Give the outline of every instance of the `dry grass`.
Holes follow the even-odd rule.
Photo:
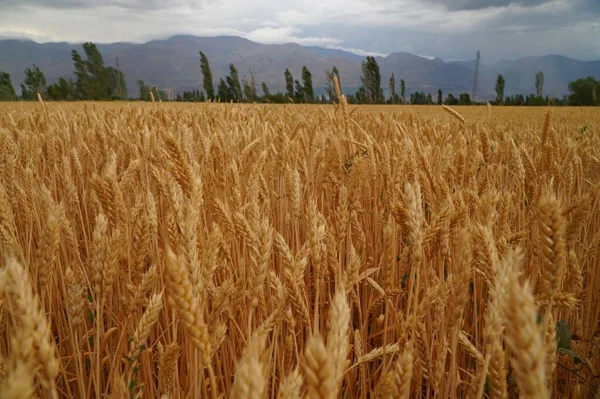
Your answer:
[[[339,107],[151,104],[0,104],[0,397],[102,397],[368,398],[541,397],[594,397],[600,382],[600,115],[593,109],[568,108],[546,111],[532,108],[348,107],[343,101]],[[573,331],[571,349],[578,359],[558,351],[555,336],[559,320]]]

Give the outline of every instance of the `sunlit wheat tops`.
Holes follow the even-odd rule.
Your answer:
[[[61,103],[0,104],[0,398],[256,398],[260,399],[409,398],[592,398],[600,394],[599,320],[600,262],[600,113],[582,108],[540,109],[500,107],[355,107],[347,102],[335,75],[336,104],[330,106],[222,104],[171,104]]]

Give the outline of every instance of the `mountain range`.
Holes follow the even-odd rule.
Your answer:
[[[199,51],[203,51],[207,56],[211,65],[215,88],[220,78],[229,74],[229,64],[233,63],[238,69],[240,76],[248,76],[251,69],[258,87],[264,81],[272,92],[285,90],[284,71],[287,67],[296,79],[300,79],[302,66],[306,65],[312,73],[313,85],[318,94],[326,84],[325,72],[335,65],[340,72],[343,89],[346,93],[354,93],[360,85],[361,63],[364,57],[346,51],[314,47],[307,47],[292,43],[277,45],[260,44],[243,38],[227,36],[213,37],[199,37],[182,35],[163,40],[156,40],[145,43],[115,43],[98,45],[106,64],[114,66],[118,56],[120,67],[125,75],[130,96],[137,95],[137,80],[177,93],[187,90],[201,89],[202,76],[199,65]],[[542,70],[545,78],[544,93],[551,96],[561,96],[568,93],[568,82],[591,75],[600,80],[600,61],[581,61],[558,55],[550,55],[539,57],[530,57],[487,64],[480,63],[478,100],[495,99],[494,87],[498,73],[506,79],[505,95],[520,93],[527,94],[535,92],[535,73]],[[438,58],[431,59],[403,52],[376,58],[380,68],[383,88],[387,91],[390,74],[394,73],[397,84],[404,78],[408,94],[415,91],[423,91],[434,94],[439,88],[446,94],[471,93],[473,85],[475,61],[444,61]],[[39,43],[27,40],[0,40],[0,71],[10,72],[16,90],[23,80],[25,68],[36,63],[44,72],[49,83],[73,76],[71,52],[74,48],[83,53],[81,44],[59,43]]]

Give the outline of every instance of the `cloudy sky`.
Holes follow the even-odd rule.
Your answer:
[[[473,59],[477,49],[481,49],[483,62],[517,58],[530,55],[561,54],[584,60],[600,59],[600,0],[301,0],[0,0],[0,37],[27,37],[39,42],[56,41],[80,42],[85,41],[103,42],[128,41],[140,42],[180,34],[192,34],[201,36],[234,35],[265,43],[283,43],[290,42],[334,48],[350,49],[359,54],[371,53],[384,54],[397,51],[406,51],[425,56],[436,56],[446,60],[459,59]]]

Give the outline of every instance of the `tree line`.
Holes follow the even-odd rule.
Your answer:
[[[74,67],[74,78],[65,79],[61,77],[57,83],[48,85],[44,74],[37,65],[25,69],[25,78],[21,86],[21,100],[35,100],[40,96],[46,99],[61,101],[86,100],[114,100],[127,98],[127,91],[124,74],[117,67],[105,66],[103,58],[96,45],[92,43],[85,43],[83,47],[85,58],[74,49],[71,54]],[[0,71],[0,100],[14,100],[18,99],[8,73]]]
[[[590,76],[586,78],[582,78],[569,83],[570,96],[564,95],[562,99],[548,97],[548,95],[544,96],[544,76],[543,71],[538,71],[535,76],[535,94],[524,96],[520,94],[504,97],[505,83],[504,75],[498,74],[495,87],[496,99],[491,104],[498,105],[511,105],[515,106],[526,105],[531,106],[554,105],[572,105],[579,106],[600,105],[600,82]]]
[[[8,73],[0,71],[0,101],[35,100],[40,96],[45,99],[61,101],[88,100],[119,100],[129,98],[124,75],[119,66],[118,57],[116,67],[105,66],[102,55],[95,44],[88,42],[83,45],[84,57],[75,50],[71,53],[74,69],[74,78],[60,78],[58,82],[48,85],[43,72],[35,65],[25,70],[25,78],[21,86],[21,97],[17,96]],[[241,78],[238,70],[233,63],[229,65],[229,74],[221,78],[215,87],[209,61],[206,55],[199,51],[203,90],[194,90],[176,94],[174,101],[191,102],[216,101],[221,102],[308,103],[324,103],[337,102],[333,83],[335,75],[341,84],[340,72],[335,66],[325,72],[326,82],[325,94],[315,95],[312,80],[312,74],[306,66],[302,67],[300,79],[295,79],[289,69],[284,70],[285,92],[272,93],[265,82],[260,83],[261,93],[257,92],[257,86],[252,70]],[[353,104],[425,104],[468,105],[475,104],[468,93],[460,93],[457,98],[450,92],[444,99],[442,89],[438,90],[435,100],[430,93],[414,92],[407,96],[406,83],[402,78],[397,85],[395,74],[391,74],[388,84],[389,96],[384,95],[379,66],[374,57],[368,55],[361,64],[361,85],[355,94],[347,94],[347,102]],[[570,95],[558,99],[543,95],[544,75],[541,70],[535,76],[535,94],[526,95],[518,94],[505,97],[504,93],[506,81],[502,75],[498,75],[495,87],[496,94],[495,105],[600,105],[600,82],[591,77],[579,79],[569,84]],[[150,85],[139,79],[137,83],[139,94],[138,98],[143,101],[166,101],[174,99],[156,85]]]

